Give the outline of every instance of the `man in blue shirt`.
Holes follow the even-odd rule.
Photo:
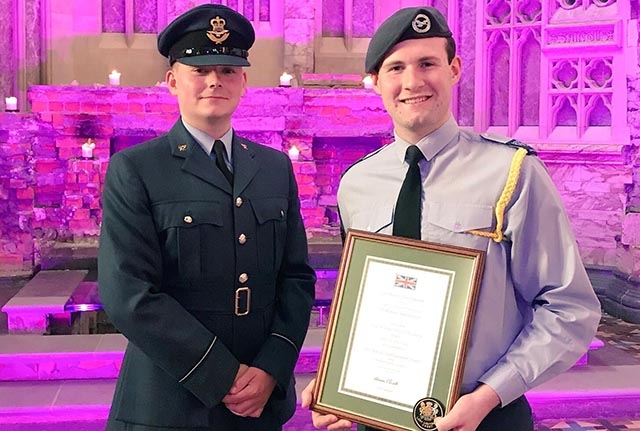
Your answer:
[[[435,424],[438,430],[529,431],[533,429],[532,413],[523,393],[568,369],[585,353],[595,333],[600,317],[600,307],[581,260],[571,227],[558,194],[543,164],[529,148],[511,139],[477,134],[460,129],[451,113],[451,94],[461,75],[461,61],[455,52],[455,44],[445,18],[431,6],[401,9],[383,23],[372,38],[366,57],[366,69],[373,77],[374,89],[382,98],[385,108],[393,120],[395,141],[361,160],[347,170],[339,184],[338,203],[343,227],[397,235],[397,221],[404,218],[396,204],[408,168],[407,149],[415,145],[420,151],[419,167],[422,190],[415,236],[427,241],[484,250],[486,259],[472,332],[467,353],[460,399]],[[314,425],[332,430],[349,428],[352,423],[332,415],[322,415],[313,412]],[[312,398],[313,381],[303,392],[303,405],[308,406]],[[508,200],[501,199],[512,182]]]

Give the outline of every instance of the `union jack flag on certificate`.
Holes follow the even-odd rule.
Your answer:
[[[415,290],[416,288],[417,283],[418,279],[416,277],[412,277],[399,274],[396,274],[394,286],[402,288],[411,290]]]

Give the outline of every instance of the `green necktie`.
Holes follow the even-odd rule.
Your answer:
[[[410,164],[404,180],[396,203],[393,227],[393,235],[417,239],[421,239],[421,210],[422,180],[419,165],[419,161],[425,157],[416,145],[411,145],[407,148],[405,160]]]
[[[215,155],[215,162],[217,166],[223,174],[226,177],[230,184],[233,184],[233,175],[227,166],[224,159],[224,151],[225,153],[224,143],[220,140],[215,140],[213,148]]]

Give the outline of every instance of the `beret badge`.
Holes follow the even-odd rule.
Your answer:
[[[429,17],[425,14],[420,13],[416,16],[412,22],[412,27],[414,31],[421,34],[426,33],[431,29],[431,22]]]
[[[226,21],[218,16],[214,17],[216,18],[211,19],[210,23],[212,27],[212,30],[207,31],[207,37],[212,41],[217,44],[222,44],[229,36],[229,30],[225,29]]]

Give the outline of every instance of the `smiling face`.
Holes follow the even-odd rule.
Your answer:
[[[187,123],[215,137],[221,133],[224,134],[230,127],[232,115],[239,103],[241,97],[245,94],[246,84],[246,75],[242,67],[218,65],[214,66],[189,66],[176,62],[166,74],[166,83],[171,93],[177,97],[181,115]]]
[[[399,137],[411,143],[415,143],[444,124],[451,115],[451,98],[452,88],[460,80],[461,64],[459,56],[455,56],[450,64],[447,59],[446,39],[438,37],[417,39],[409,39],[396,44],[383,61],[377,75],[373,75],[374,89],[382,98],[384,106],[393,120],[395,131]]]

